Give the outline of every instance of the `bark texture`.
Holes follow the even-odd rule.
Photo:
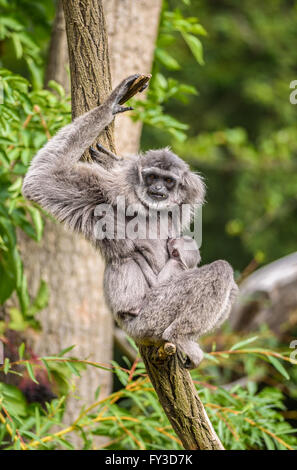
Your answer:
[[[102,2],[99,0],[63,0],[63,5],[65,16],[70,66],[71,84],[72,116],[74,118],[99,105],[106,99],[112,89],[108,47],[108,40]],[[115,151],[113,135],[113,126],[109,126],[98,140],[103,145],[113,151]]]
[[[185,449],[190,450],[224,450],[223,446],[215,432],[209,419],[202,403],[198,396],[190,375],[188,371],[180,367],[177,355],[175,354],[166,358],[160,356],[158,348],[150,346],[139,346],[140,353],[143,359],[151,381],[158,395],[161,404],[173,428],[180,439]]]
[[[64,87],[67,96],[70,92],[70,78],[68,72],[69,64],[66,31],[62,0],[58,0],[56,14],[52,29],[51,39],[49,49],[47,65],[45,76],[45,86],[47,86],[50,80],[54,80]]]
[[[162,0],[103,0],[103,3],[108,33],[112,79],[113,86],[117,85],[126,76],[137,72],[147,74],[151,72],[152,63],[156,38],[158,30],[159,20],[162,3]],[[120,155],[135,153],[138,149],[142,125],[140,122],[134,123],[128,115],[120,115],[115,122],[115,139],[117,151]],[[141,94],[136,99],[143,99],[145,95]]]

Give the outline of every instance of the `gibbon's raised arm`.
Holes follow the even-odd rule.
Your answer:
[[[77,118],[73,122],[62,129],[41,149],[33,159],[23,184],[23,193],[25,197],[40,204],[45,209],[60,221],[65,223],[72,229],[83,233],[89,240],[93,241],[94,209],[98,203],[106,202],[106,192],[112,182],[110,173],[98,165],[79,162],[80,157],[99,135],[111,122],[116,114],[131,109],[118,104],[138,75],[133,75],[125,80],[116,88],[102,105]]]

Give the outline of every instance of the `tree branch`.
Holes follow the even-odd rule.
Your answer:
[[[213,428],[195,388],[189,372],[180,366],[177,354],[172,354],[172,350],[168,342],[162,349],[152,346],[148,346],[138,345],[139,349],[152,384],[155,389],[161,404],[173,428],[180,439],[185,449],[192,450],[225,450]]]

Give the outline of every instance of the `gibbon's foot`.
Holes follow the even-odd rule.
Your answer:
[[[195,366],[195,365],[188,356],[186,356],[183,366],[186,369],[190,370],[195,368],[198,366]]]
[[[144,84],[144,85],[137,91],[141,93],[142,92],[148,87],[148,82]]]
[[[108,101],[112,103],[112,114],[116,114],[127,111],[134,109],[132,107],[128,107],[122,106],[124,103],[138,92],[140,92],[147,88],[151,75],[135,74],[122,81],[112,92],[108,100]]]
[[[151,74],[138,74],[138,75],[134,80],[131,84],[130,82],[129,88],[127,92],[121,99],[118,104],[123,104],[137,93],[142,92],[148,87],[148,83],[151,77]]]
[[[115,154],[101,145],[102,144],[97,143],[96,146],[99,152],[103,153],[117,160],[118,160],[122,159]]]
[[[99,143],[95,145],[97,146],[98,151],[92,147],[89,148],[89,152],[91,156],[92,159],[101,164],[105,159],[106,157],[105,158],[106,155],[118,161],[122,159],[116,155],[112,152],[106,149],[100,144]]]
[[[187,355],[181,351],[178,351],[178,357],[181,364],[184,369],[190,370],[194,369],[198,367],[201,361],[198,364],[196,361],[196,363]]]
[[[122,81],[112,92],[108,100],[112,102],[112,114],[116,114],[130,110],[131,110],[131,107],[126,107],[120,105],[126,101],[125,97],[129,95],[129,90],[134,82],[139,76],[140,78],[140,74],[134,74]]]
[[[90,147],[89,150],[90,155],[92,159],[99,163],[101,163],[102,162],[102,158],[100,157],[100,153],[92,147]]]
[[[115,104],[113,108],[112,113],[113,115],[121,113],[128,111],[135,109],[134,108],[130,106],[129,107],[125,107],[118,104]]]
[[[185,368],[189,370],[198,368],[203,358],[203,352],[197,344],[198,348],[191,352],[191,354],[187,353],[185,359],[183,366]]]

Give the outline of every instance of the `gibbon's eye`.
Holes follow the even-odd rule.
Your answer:
[[[169,189],[173,188],[175,184],[175,180],[173,178],[167,177],[166,179],[165,177],[165,181],[164,179],[167,188]]]
[[[147,185],[151,185],[153,183],[157,180],[157,176],[154,174],[148,174],[146,177],[146,183]]]

